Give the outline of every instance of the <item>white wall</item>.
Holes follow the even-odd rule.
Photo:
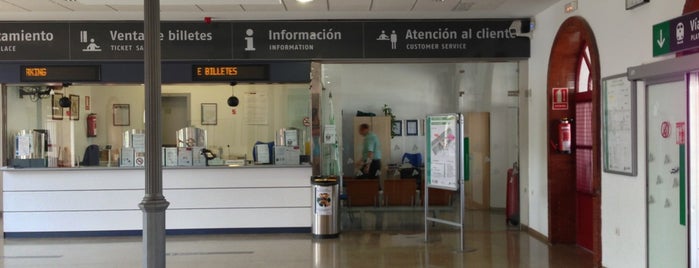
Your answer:
[[[548,234],[548,217],[546,149],[547,143],[546,105],[547,75],[549,57],[553,41],[559,27],[565,19],[571,16],[581,16],[587,20],[595,34],[600,53],[601,77],[624,73],[628,67],[658,61],[664,58],[652,58],[652,25],[681,15],[684,1],[678,0],[655,1],[630,11],[625,10],[624,1],[592,0],[579,2],[579,10],[571,14],[563,14],[564,5],[570,1],[561,1],[536,16],[536,28],[532,42],[532,54],[529,63],[529,78],[532,96],[529,100],[529,125],[528,134],[530,138],[528,155],[529,161],[528,179],[529,199],[529,212],[527,225],[543,234]],[[628,177],[602,173],[602,241],[603,265],[607,267],[642,267],[646,266],[645,203],[645,136],[643,91],[639,91],[638,98],[638,145],[639,173],[637,177]]]

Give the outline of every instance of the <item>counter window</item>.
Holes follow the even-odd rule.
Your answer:
[[[184,85],[162,85],[163,156],[162,163],[166,166],[185,166],[275,164],[296,165],[307,160],[310,152],[310,131],[307,127],[310,115],[310,94],[307,84],[240,84],[233,86],[226,84],[188,84]],[[73,85],[68,87],[39,85],[15,85],[6,87],[7,106],[6,111],[8,120],[5,132],[8,144],[5,148],[6,165],[12,167],[76,167],[80,166],[123,167],[133,167],[142,166],[147,157],[144,152],[145,135],[144,90],[143,85]]]

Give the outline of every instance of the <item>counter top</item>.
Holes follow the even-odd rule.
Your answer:
[[[163,167],[163,170],[184,170],[217,169],[265,169],[296,168],[311,168],[311,165],[306,164],[302,165],[257,165],[235,166],[171,166]],[[83,171],[98,171],[121,170],[146,170],[142,167],[105,167],[101,166],[97,167],[86,167],[62,168],[24,168],[4,167],[0,168],[1,171]]]

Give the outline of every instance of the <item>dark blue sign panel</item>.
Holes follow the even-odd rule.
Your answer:
[[[233,23],[233,36],[234,58],[239,59],[308,59],[359,58],[363,57],[362,45],[363,37],[360,23],[344,22],[273,22]]]
[[[364,49],[366,58],[522,58],[530,56],[530,41],[528,37],[519,37],[510,30],[513,20],[471,20],[469,21],[425,21],[421,22],[409,21],[383,22],[365,22],[364,30],[365,34]],[[529,25],[528,20],[524,25]]]
[[[681,16],[670,21],[670,34],[671,38],[669,41],[670,51],[680,51],[689,49],[699,47],[699,12]]]
[[[294,59],[298,60],[321,59],[437,58],[525,58],[530,56],[530,38],[518,36],[518,32],[528,32],[529,20],[502,19],[498,20],[449,20],[361,21],[267,21],[245,22],[218,22],[210,24],[198,22],[163,22],[161,28],[162,54],[163,60],[230,60],[234,59],[255,60]],[[144,39],[143,25],[139,22],[106,22],[36,23],[26,22],[22,23],[0,23],[0,60],[130,60],[139,61],[143,59]],[[681,45],[683,39],[688,45],[696,39],[692,32],[699,23],[694,21],[682,21],[689,36],[675,42]]]
[[[94,59],[115,60],[124,59],[138,60],[143,59],[144,41],[143,23],[85,23],[83,24],[71,24],[71,59]],[[232,53],[229,23],[204,24],[200,23],[163,23],[161,27],[161,35],[162,57],[169,60],[192,59],[232,59]]]
[[[0,23],[0,60],[49,60],[68,59],[69,55],[69,45],[68,41],[69,23],[23,23]]]

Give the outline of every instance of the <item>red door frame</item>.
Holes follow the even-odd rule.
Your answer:
[[[592,113],[593,153],[592,186],[593,190],[592,201],[592,251],[595,265],[601,266],[601,196],[599,195],[601,186],[601,168],[593,163],[600,163],[600,145],[601,141],[600,132],[600,76],[599,53],[595,37],[588,23],[581,17],[576,16],[567,19],[560,27],[553,44],[549,60],[547,85],[547,100],[548,140],[554,140],[558,138],[557,128],[558,120],[562,118],[573,118],[575,114],[574,105],[569,105],[572,109],[560,111],[552,109],[552,89],[562,87],[570,89],[570,85],[577,84],[577,79],[581,53],[586,45],[589,49],[591,62],[590,69],[591,82],[590,86],[593,106]],[[549,239],[550,243],[577,244],[577,212],[575,168],[575,155],[561,154],[551,147],[548,151],[548,173]],[[569,90],[568,100],[575,100],[575,90]]]

